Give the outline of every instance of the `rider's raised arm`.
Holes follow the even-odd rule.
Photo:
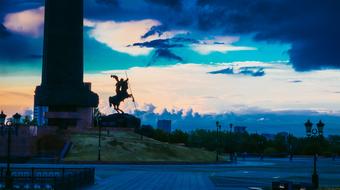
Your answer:
[[[111,75],[111,78],[114,78],[118,83],[119,81],[119,80],[117,76],[115,75]]]

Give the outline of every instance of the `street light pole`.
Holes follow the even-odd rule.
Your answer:
[[[216,147],[217,145],[216,150],[216,161],[217,163],[219,159],[218,150],[218,129],[219,123],[217,120],[216,125],[216,140],[217,138],[216,142],[217,140],[217,144]]]
[[[6,189],[12,189],[13,185],[13,182],[11,176],[10,166],[11,158],[10,160],[11,154],[11,130],[12,124],[10,122],[6,123],[6,125],[8,134],[7,139],[7,161],[6,178],[6,185],[5,183]]]
[[[264,143],[262,139],[259,139],[258,144],[259,145],[260,159],[262,161],[264,157],[263,147]]]
[[[100,161],[101,161],[101,134],[102,132],[101,133],[101,129],[102,131],[101,126],[99,122],[101,118],[101,114],[98,108],[97,107],[94,111],[94,118],[96,119],[96,123],[98,128],[98,151],[97,160]]]
[[[293,142],[291,134],[289,133],[287,141],[288,141],[288,146],[289,156],[289,160],[292,161],[293,161],[293,149],[292,140]]]
[[[220,144],[219,131],[221,128],[220,122],[218,120],[216,123],[216,130],[217,140],[216,155],[216,162],[220,161],[219,160],[219,150],[220,146],[219,148]]]
[[[234,153],[232,145],[233,144],[232,141],[233,141],[232,132],[233,125],[231,122],[229,125],[230,130],[229,133],[229,147],[230,145],[229,154],[229,158],[232,163],[234,160]]]
[[[102,129],[100,123],[99,125],[100,116],[101,114],[99,113],[96,117],[98,128],[99,129],[98,132],[99,133],[98,136],[98,161],[101,161],[101,139]]]
[[[320,120],[318,124],[317,122],[317,128],[313,128],[313,123],[309,122],[311,121],[309,119],[305,124],[306,131],[307,137],[314,141],[312,142],[317,142],[318,138],[323,136],[323,131],[325,124]],[[317,171],[317,154],[316,147],[314,147],[315,153],[314,151],[313,163],[313,167],[312,182],[313,186],[315,189],[319,188],[319,177]],[[317,143],[313,143],[314,145]]]
[[[11,149],[10,151],[11,143],[11,133],[10,126],[13,124],[9,121],[6,122],[6,118],[7,116],[1,110],[0,117],[0,124],[2,128],[3,129],[7,128],[7,166],[6,170],[5,187],[7,189],[12,189],[13,186],[11,177],[10,164],[10,155]]]
[[[99,126],[99,133],[98,142],[99,140],[98,145],[98,161],[101,161],[101,127],[99,124],[98,128]]]
[[[312,183],[315,189],[317,189],[319,186],[319,177],[317,173],[317,155],[318,154],[314,153],[313,167],[312,182]]]
[[[5,188],[8,189],[12,189],[13,187],[13,180],[11,174],[10,166],[11,160],[11,138],[12,134],[11,133],[13,126],[15,127],[19,124],[21,116],[21,115],[17,113],[14,115],[13,116],[13,122],[11,121],[7,121],[5,124],[5,121],[6,115],[1,112],[0,117],[2,126],[7,128],[7,164],[6,173]]]

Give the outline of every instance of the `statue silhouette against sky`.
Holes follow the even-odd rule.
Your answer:
[[[129,85],[128,81],[129,81],[128,77],[125,81],[122,77],[119,81],[119,78],[115,75],[111,75],[111,78],[114,78],[116,81],[116,87],[115,92],[116,90],[116,95],[109,98],[109,101],[110,107],[114,106],[114,108],[117,112],[118,113],[124,113],[119,107],[121,102],[128,98],[132,98],[133,102],[135,102],[133,95],[128,93]]]

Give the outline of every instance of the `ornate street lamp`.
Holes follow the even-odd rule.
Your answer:
[[[20,120],[21,116],[21,115],[17,113],[14,116],[13,114],[13,119],[10,121],[5,122],[6,116],[3,112],[4,111],[1,111],[0,118],[0,123],[2,127],[2,131],[5,128],[7,131],[7,167],[6,171],[5,188],[8,189],[12,189],[13,187],[13,182],[11,174],[10,166],[11,160],[11,132],[14,125],[16,128],[16,124],[18,124]]]
[[[323,132],[325,124],[320,120],[317,124],[318,135],[319,134],[321,136],[323,136]]]
[[[307,122],[305,124],[306,133],[309,138],[312,134],[312,127],[313,125],[310,120],[307,120]]]
[[[306,133],[307,137],[316,142],[318,141],[318,137],[322,137],[325,124],[320,120],[318,124],[317,122],[316,128],[313,128],[313,123],[309,122],[311,121],[309,119],[305,124]],[[317,173],[317,151],[315,151],[314,154],[313,167],[312,182],[315,189],[317,189],[319,186],[319,177]],[[316,148],[313,149],[316,150]]]
[[[17,113],[12,116],[13,118],[13,123],[17,125],[18,124],[20,124],[21,115]]]
[[[219,160],[219,149],[220,141],[219,132],[221,129],[221,125],[219,121],[217,121],[216,124],[216,136],[217,134],[216,138],[217,140],[216,155],[216,162],[220,161]]]
[[[5,185],[6,189],[11,189],[12,187],[12,183],[10,169],[9,163],[10,161],[9,157],[10,155],[9,156],[10,149],[8,145],[7,150],[7,167],[6,174]],[[2,112],[4,111],[1,111],[0,116],[0,120],[1,130],[2,130],[10,124],[11,123],[5,123],[6,119],[7,116]],[[10,139],[8,137],[8,143]],[[9,146],[9,143],[8,144]]]

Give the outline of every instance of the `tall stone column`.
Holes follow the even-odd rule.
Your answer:
[[[45,16],[44,37],[43,64],[41,85],[36,88],[35,95],[35,116],[43,123],[50,125],[87,125],[85,120],[89,117],[91,108],[98,106],[98,95],[92,92],[90,83],[84,83],[83,78],[83,0],[45,0]]]

